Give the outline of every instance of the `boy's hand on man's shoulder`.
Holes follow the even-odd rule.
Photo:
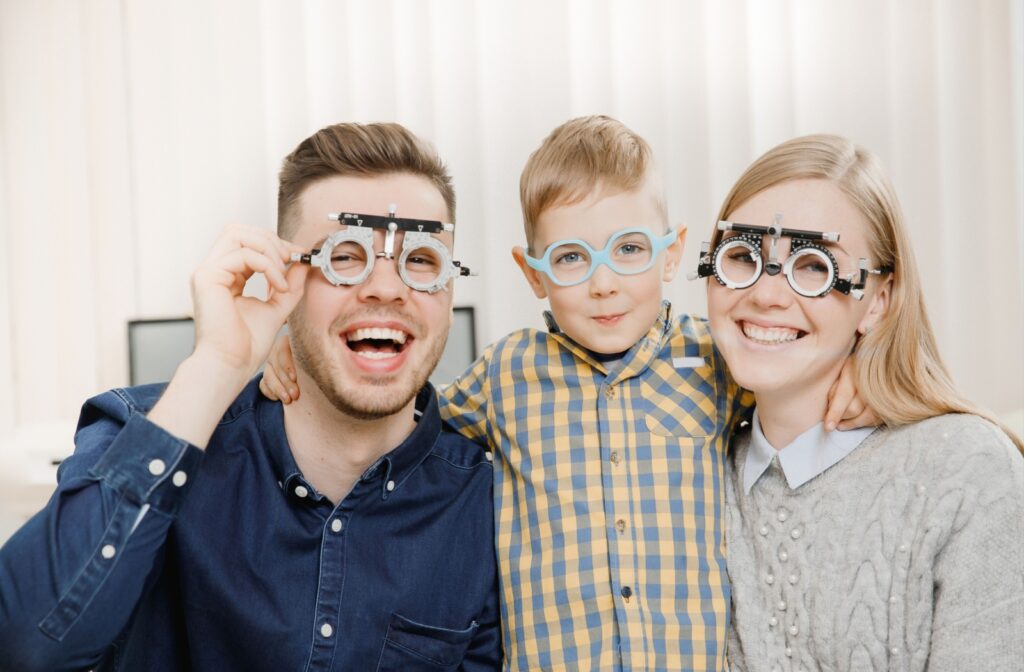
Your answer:
[[[289,338],[285,335],[281,335],[274,343],[266,363],[259,385],[260,390],[269,400],[278,400],[285,404],[289,404],[294,400],[298,399],[300,393]]]

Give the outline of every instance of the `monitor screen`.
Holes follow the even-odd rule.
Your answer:
[[[169,381],[180,363],[192,352],[194,345],[194,330],[192,318],[175,318],[171,319],[139,320],[128,321],[129,368],[130,384],[135,385]]]
[[[474,310],[472,307],[455,307],[454,312],[454,317],[445,350],[438,364],[430,378],[431,382],[438,387],[451,383],[468,368],[477,357],[476,346]]]

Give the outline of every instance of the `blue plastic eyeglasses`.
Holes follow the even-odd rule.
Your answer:
[[[550,245],[539,259],[525,254],[526,263],[533,269],[546,274],[558,286],[572,286],[582,283],[589,279],[600,265],[606,265],[619,275],[636,275],[650,269],[658,254],[672,244],[678,236],[673,229],[658,238],[647,228],[630,228],[615,233],[608,241],[603,249],[596,250],[583,240],[575,239],[561,240]]]

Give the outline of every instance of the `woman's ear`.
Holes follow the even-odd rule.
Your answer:
[[[891,274],[887,274],[881,286],[874,292],[869,300],[871,302],[867,310],[857,327],[858,334],[865,335],[871,331],[886,315],[889,308],[891,295],[892,279]]]
[[[688,229],[684,226],[680,226],[676,238],[665,250],[666,253],[663,271],[663,282],[670,282],[675,276],[678,271],[682,258],[685,247],[685,242],[686,234]]]
[[[537,298],[542,299],[547,298],[547,293],[542,281],[540,272],[530,267],[525,260],[526,250],[520,246],[516,246],[512,248],[512,255],[516,263],[520,268],[534,293]]]

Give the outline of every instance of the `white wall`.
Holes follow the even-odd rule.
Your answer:
[[[541,326],[540,305],[516,275],[508,250],[521,241],[517,175],[528,155],[554,126],[572,116],[600,112],[619,118],[650,140],[664,165],[672,220],[690,224],[689,265],[734,177],[760,152],[793,135],[824,131],[847,134],[879,154],[889,168],[907,212],[935,328],[954,375],[969,396],[1003,414],[1024,407],[1024,205],[1022,165],[1021,1],[749,0],[522,0],[515,2],[456,0],[278,1],[0,0],[0,451],[66,452],[81,401],[91,394],[127,382],[126,320],[183,315],[190,311],[187,276],[226,221],[273,227],[278,162],[298,141],[323,125],[342,120],[397,120],[434,141],[452,168],[459,193],[459,257],[484,274],[458,283],[457,303],[477,306],[482,343],[522,325]],[[703,285],[678,279],[668,292],[679,307],[704,311]]]

